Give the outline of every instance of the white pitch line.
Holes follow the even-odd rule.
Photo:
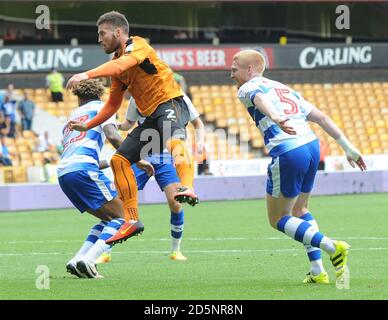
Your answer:
[[[4,242],[8,244],[30,243],[45,243],[49,242],[54,243],[69,243],[74,242],[79,243],[83,241],[81,240],[75,240],[71,239],[73,240],[26,240],[8,241]],[[185,241],[233,241],[250,240],[261,239],[259,238],[252,238],[232,237],[228,237],[226,238],[184,238]],[[151,238],[147,239],[143,238],[136,238],[135,242],[136,241],[171,241],[171,238]]]
[[[268,252],[272,253],[285,252],[289,252],[304,251],[300,248],[287,248],[285,249],[230,249],[198,250],[185,250],[185,253],[212,253],[210,254],[219,253],[264,253]],[[75,253],[57,252],[28,252],[24,253],[0,253],[0,256],[24,256],[28,255],[33,256],[45,255],[49,256],[54,255],[72,255]],[[126,251],[113,251],[113,254],[168,254],[170,251],[150,250],[138,250],[140,251],[132,250]],[[388,250],[388,248],[384,247],[372,247],[368,248],[354,248],[350,251],[377,251]]]
[[[255,241],[259,240],[285,240],[289,241],[291,239],[287,237],[266,237],[262,238],[258,237],[257,238],[253,237],[218,237],[214,238],[183,238],[184,241],[236,241],[251,240]],[[7,241],[3,242],[7,244],[38,243],[36,244],[49,242],[52,243],[81,243],[83,240],[75,240],[29,240]],[[388,237],[331,237],[335,239],[352,240],[388,240]],[[171,241],[171,238],[136,238],[135,241]]]

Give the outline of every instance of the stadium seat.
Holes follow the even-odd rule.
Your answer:
[[[4,167],[0,168],[3,172],[4,176],[4,182],[7,183],[23,183],[27,182],[27,172],[26,167],[22,166],[14,166],[10,167]]]

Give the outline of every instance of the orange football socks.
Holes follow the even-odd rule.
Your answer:
[[[172,155],[176,168],[177,173],[180,179],[183,186],[187,186],[193,189],[194,169],[193,157],[192,156],[185,145],[185,142],[179,139],[169,139],[166,144],[167,148]]]
[[[115,183],[120,199],[123,203],[124,210],[125,214],[125,221],[128,222],[131,220],[139,220],[138,211],[138,192],[136,180],[131,164],[125,157],[116,153],[111,160],[111,167],[114,174]]]

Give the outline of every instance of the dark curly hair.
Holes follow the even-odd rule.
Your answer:
[[[78,97],[83,100],[100,99],[104,93],[105,89],[101,81],[97,79],[89,79],[80,82],[74,87],[72,91],[74,95]]]

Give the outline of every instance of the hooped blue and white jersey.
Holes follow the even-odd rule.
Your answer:
[[[308,115],[312,110],[314,106],[308,102],[297,92],[291,88],[279,82],[268,79],[264,77],[255,77],[240,87],[238,93],[238,97],[247,109],[259,130],[264,138],[264,142],[270,156],[275,157],[317,139],[317,137],[311,129],[306,119]],[[259,94],[264,94],[274,107],[279,116],[285,117],[289,119],[287,123],[295,129],[297,133],[296,135],[290,135],[286,133],[268,117],[260,112],[255,106],[253,102],[255,96]]]
[[[80,132],[75,130],[71,131],[65,126],[63,129],[63,139],[62,143],[64,148],[58,168],[58,177],[70,172],[82,170],[98,170],[99,166],[99,157],[106,138],[103,129],[106,125],[111,124],[116,125],[115,115],[108,119],[107,121],[96,127],[84,132]],[[97,100],[93,100],[77,108],[69,117],[68,121],[73,120],[86,123],[95,117],[104,105],[103,101]]]

